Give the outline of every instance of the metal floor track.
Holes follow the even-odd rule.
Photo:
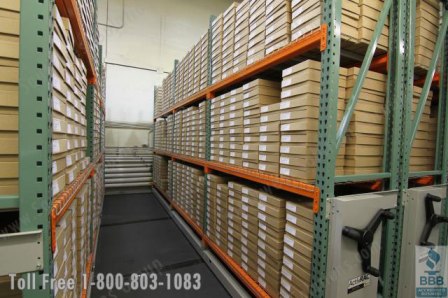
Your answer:
[[[104,206],[95,269],[95,274],[115,274],[119,273],[123,275],[125,285],[123,289],[101,290],[94,286],[91,297],[97,298],[104,297],[212,297],[216,298],[225,297],[231,297],[229,293],[207,265],[181,230],[176,224],[167,211],[153,194],[106,195]],[[153,273],[157,274],[158,285],[156,290],[146,289],[131,290],[130,286],[126,286],[126,282],[130,282],[133,273],[139,274],[146,273],[149,277]],[[174,279],[179,273],[184,282],[188,275],[200,274],[200,288],[196,290],[192,289],[188,290],[175,288]],[[171,278],[171,289],[168,290],[168,278]]]

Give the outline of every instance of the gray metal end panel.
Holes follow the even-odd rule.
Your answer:
[[[42,230],[37,231],[0,235],[0,276],[7,275],[13,273],[22,273],[42,270],[43,266],[43,239]]]

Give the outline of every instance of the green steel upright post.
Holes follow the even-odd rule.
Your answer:
[[[415,10],[415,2],[395,0],[392,9],[389,28],[392,35],[389,52],[390,62],[388,68],[389,79],[388,83],[388,94],[393,111],[393,115],[390,123],[392,134],[389,169],[391,174],[389,189],[397,189],[397,206],[394,220],[387,223],[384,236],[382,267],[382,297],[396,297],[398,290],[398,280],[400,268],[400,264],[403,218],[405,206],[403,200],[408,183],[409,156],[407,155],[409,142],[407,138],[410,128],[410,114],[413,95],[414,63],[414,39],[415,26],[414,22]]]
[[[53,274],[53,263],[51,250],[50,215],[52,203],[52,88],[51,80],[52,62],[53,9],[54,0],[43,0],[37,1],[21,0],[20,35],[19,104],[19,155],[20,167],[19,184],[20,228],[22,232],[42,230],[43,236],[43,260],[41,260],[41,270],[35,275],[37,290],[23,290],[23,297],[48,298],[53,295],[47,284],[46,290],[42,288],[42,274]],[[24,277],[29,276],[34,273],[27,273]]]
[[[448,184],[448,172],[447,174],[448,166],[448,121],[447,117],[448,109],[448,62],[448,37],[445,37],[444,44],[442,51],[442,65],[440,71],[440,93],[439,100],[440,102],[439,109],[442,109],[441,113],[439,112],[439,116],[438,121],[442,124],[438,128],[443,127],[443,134],[439,134],[440,140],[438,140],[438,146],[439,154],[442,155],[440,168],[442,169],[442,173],[440,182],[443,184]],[[441,229],[439,243],[441,245],[448,245],[448,229],[447,225],[441,225]],[[448,201],[444,200],[442,207],[442,215],[448,216]],[[447,15],[446,7],[443,12]],[[440,116],[442,113],[442,118]]]
[[[328,245],[328,229],[327,204],[328,200],[334,197],[334,189],[335,165],[337,152],[336,143],[337,121],[337,109],[339,82],[339,69],[340,63],[341,41],[340,31],[341,25],[341,0],[325,0],[323,10],[323,22],[328,25],[326,48],[322,54],[320,102],[319,128],[318,147],[317,176],[316,183],[320,190],[319,210],[314,220],[314,237],[312,265],[311,287],[310,296],[314,298],[325,297],[326,290],[327,253]]]

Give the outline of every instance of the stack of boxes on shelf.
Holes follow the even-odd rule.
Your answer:
[[[276,82],[259,79],[243,85],[244,95],[243,94],[244,123],[244,142],[242,155],[243,159],[243,167],[258,170],[259,149],[265,153],[272,152],[271,146],[260,146],[260,111],[263,106],[272,104],[280,101],[280,83]]]
[[[201,68],[202,64],[201,62],[202,46],[200,42],[195,45],[194,52],[194,57],[193,61],[194,65],[193,74],[193,86],[194,86],[192,95],[193,94],[197,93],[200,89],[201,83],[201,76],[202,70]]]
[[[19,172],[19,165],[18,161],[19,147],[18,135],[19,123],[18,111],[19,103],[19,62],[20,8],[20,1],[10,1],[6,2],[2,1],[0,4],[0,12],[3,17],[0,20],[0,195],[17,195],[19,192],[18,184]]]
[[[78,277],[81,277],[80,271],[78,271],[78,261],[77,246],[78,242],[77,237],[78,233],[77,228],[77,211],[76,204],[73,204],[67,211],[57,225],[55,234],[57,240],[55,249],[53,253],[53,272],[54,278],[67,280],[70,279],[76,279],[77,283],[75,289],[69,290],[55,289],[54,293],[54,297],[67,297],[73,295],[69,292],[73,291],[73,294],[79,294],[81,289],[82,284],[79,281]]]
[[[429,67],[434,51],[437,38],[437,32],[439,32],[440,8],[440,2],[435,0],[417,0],[416,17],[415,23],[416,25],[415,32],[416,36],[415,43],[415,61],[416,73],[423,74]]]
[[[249,25],[249,39],[247,57],[247,65],[251,64],[265,57],[265,38],[266,32],[265,28],[266,24],[266,5],[265,0],[256,0],[250,2]]]
[[[205,202],[204,198],[205,178],[201,171],[197,172],[195,171],[196,175],[194,177],[193,184],[192,184],[194,188],[193,205],[192,217],[200,227],[204,226]]]
[[[174,179],[175,179],[173,171],[174,169],[174,163],[170,158],[168,161],[167,178],[168,176],[168,190],[167,194],[170,199],[174,198]],[[160,184],[158,184],[157,180],[154,180],[155,185],[160,187]]]
[[[166,133],[166,150],[170,152],[174,152],[175,145],[173,137],[174,137],[174,130],[175,118],[173,114],[170,114],[170,115],[166,117],[166,128],[167,126]]]
[[[223,33],[223,16],[221,13],[212,23],[212,49],[211,53],[212,57],[212,82],[213,84],[221,80],[222,76],[222,63]]]
[[[260,122],[259,145],[259,154],[258,159],[259,161],[258,168],[260,172],[264,172],[268,174],[277,176],[279,175],[280,145],[280,136],[279,132],[280,124],[280,102],[268,105],[262,106],[260,110]]]
[[[100,155],[102,151],[101,144],[101,136],[102,128],[101,128],[103,120],[102,121],[103,112],[100,106],[102,101],[101,94],[98,89],[95,85],[94,90],[95,96],[94,94],[93,115],[93,159],[96,160],[96,158]]]
[[[209,61],[209,35],[207,31],[201,38],[199,44],[200,42],[200,80],[199,89],[201,90],[205,89],[208,85],[208,81]]]
[[[198,128],[197,139],[197,144],[198,148],[197,149],[198,155],[197,157],[201,159],[206,159],[206,152],[207,134],[206,129],[207,131],[206,114],[207,116],[206,103],[205,101],[199,104],[198,115],[198,123],[197,130]]]
[[[155,87],[154,92],[154,115],[157,115],[163,112],[163,106],[162,108],[163,102],[163,88],[161,87]],[[103,97],[104,99],[104,96]]]
[[[358,2],[359,12],[356,9],[356,3],[350,3],[351,5],[346,9],[351,12],[352,18],[354,18],[357,14],[359,15],[358,28],[358,43],[363,46],[357,48],[357,52],[365,53],[368,45],[372,39],[376,23],[378,22],[382,8],[384,7],[384,2],[380,0],[366,1],[368,0],[362,0]],[[379,51],[383,52],[387,51],[388,47],[389,29],[389,22],[387,18],[385,25],[382,29],[382,31],[378,41],[378,45],[377,47]]]
[[[386,95],[387,76],[385,75],[368,71],[361,91],[349,126],[346,135],[347,140],[346,144],[344,172],[347,175],[355,174],[378,173],[382,173],[382,161],[384,146],[384,134],[385,124],[384,107]],[[347,74],[347,83],[346,96],[347,102],[351,96],[359,72],[359,68],[350,68]]]
[[[187,75],[187,82],[186,80],[187,88],[187,92],[188,90],[187,96],[191,96],[194,92],[195,88],[194,82],[194,78],[196,65],[194,63],[195,49],[194,46],[188,54],[187,53],[188,59],[188,63],[186,75]]]
[[[242,166],[242,157],[243,141],[244,137],[243,132],[243,119],[244,115],[243,106],[243,88],[239,88],[232,90],[229,94],[228,100],[229,104],[226,110],[228,114],[229,135],[224,137],[229,143],[229,164],[238,166]]]
[[[227,127],[220,127],[225,125],[224,119],[224,115],[220,114],[221,108],[220,104],[221,102],[221,97],[217,97],[210,100],[211,106],[211,116],[210,120],[211,124],[210,123],[211,128],[210,145],[210,160],[215,161],[219,161],[219,148],[220,144],[228,144],[228,140],[225,136],[225,132],[228,130]]]
[[[85,156],[85,148],[87,147],[86,132],[86,99],[87,87],[86,70],[82,61],[75,56],[73,45],[74,41],[69,21],[60,17],[58,10],[55,7],[55,12],[53,42],[55,46],[52,59],[53,63],[52,81],[53,87],[53,139],[52,143],[53,161],[52,168],[54,177],[53,180],[53,196],[64,190],[65,185],[72,183],[80,171],[84,170],[90,162]]]
[[[291,0],[284,0],[280,1],[272,0],[266,0],[266,31],[265,46],[267,55],[285,46],[290,42],[291,38],[291,24],[292,20],[291,11]]]
[[[154,148],[158,150],[166,150],[167,144],[167,122],[166,120],[162,118],[158,118],[155,123],[154,142]]]
[[[237,72],[246,67],[247,63],[247,51],[249,40],[249,18],[250,0],[245,0],[239,4],[236,9],[235,34],[234,41],[233,64],[233,73]]]
[[[227,215],[226,211],[228,205],[227,179],[228,178],[211,174],[207,174],[207,192],[206,227],[206,232],[207,236],[224,250],[227,248]]]
[[[161,156],[155,155],[153,159],[154,177],[154,182],[162,191],[167,192],[168,188],[168,162],[167,158]]]
[[[241,251],[242,247],[241,237],[242,229],[242,194],[240,189],[234,184],[228,185],[229,190],[228,197],[227,220],[227,253],[232,259],[240,265],[242,260],[242,255]]]
[[[189,109],[185,109],[180,112],[182,115],[181,120],[182,118],[181,130],[180,135],[181,137],[179,141],[180,146],[180,150],[179,153],[183,155],[191,155],[191,147],[187,147],[188,137],[187,131],[189,128]]]
[[[235,43],[234,45],[236,14],[236,9],[237,3],[233,2],[228,9],[224,12],[223,17],[223,31],[222,54],[222,79],[226,78],[233,73],[233,59],[234,49]]]
[[[183,119],[183,115],[182,111],[174,114],[174,120],[173,141],[173,152],[176,153],[180,154],[182,151],[182,139]]]
[[[281,270],[281,282],[280,295],[283,297],[308,297],[311,281],[311,275],[313,243],[314,221],[314,216],[312,208],[312,203],[308,201],[303,201],[295,200],[286,202],[286,221],[283,251],[283,262]]]
[[[431,111],[432,93],[430,93],[423,111],[419,125],[418,124],[416,135],[412,145],[411,153],[409,163],[409,172],[428,171],[432,171],[435,167],[435,155],[437,123],[437,117],[431,117]],[[419,100],[422,90],[422,88],[414,86],[412,108],[411,119],[415,119],[415,116]]]
[[[307,60],[283,71],[282,90],[280,108],[280,134],[281,138],[280,157],[280,176],[287,178],[296,179],[305,182],[314,182],[316,173],[317,157],[318,127],[321,67],[319,62]],[[345,73],[345,69],[341,68],[341,74],[339,84],[338,109],[338,121],[342,118],[344,107],[345,109],[345,88],[346,84]],[[344,160],[343,147],[340,154],[337,159],[336,173],[340,174],[343,172]]]
[[[96,19],[96,15],[95,2],[88,0],[77,0],[78,6],[80,11],[84,30],[85,30],[89,48],[90,51],[94,60],[95,71],[99,69],[99,36],[97,23]]]
[[[185,59],[184,59],[177,64],[176,72],[175,89],[176,89],[174,93],[175,97],[174,103],[177,103],[183,99],[184,99],[184,88],[185,86],[184,81],[184,77]],[[164,88],[163,86],[162,84],[162,88]]]

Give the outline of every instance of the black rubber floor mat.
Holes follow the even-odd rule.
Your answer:
[[[182,298],[206,298],[210,297],[217,298],[231,297],[216,277],[204,263],[200,263],[172,270],[156,272],[158,271],[150,272],[145,273],[148,277],[148,286],[144,289],[140,288],[132,291],[131,285],[125,286],[120,290],[115,289],[109,290],[99,290],[95,287],[92,292],[92,298],[113,297],[136,298],[145,297]],[[133,286],[145,286],[145,283],[136,282]],[[131,283],[130,277],[124,278],[124,283]],[[149,288],[151,284],[158,287],[154,288]],[[155,272],[155,276],[150,274]],[[157,275],[157,279],[153,278]]]
[[[146,268],[151,267],[155,264],[161,267],[167,267],[176,264],[200,259],[200,257],[171,219],[154,221],[130,224],[107,226],[101,228],[100,233],[95,271],[105,273],[120,273],[124,275],[128,275],[140,272]]]
[[[147,221],[168,218],[170,217],[155,197],[151,194],[130,194],[125,195],[116,195],[106,196],[103,209],[102,225],[105,226],[127,223]]]

